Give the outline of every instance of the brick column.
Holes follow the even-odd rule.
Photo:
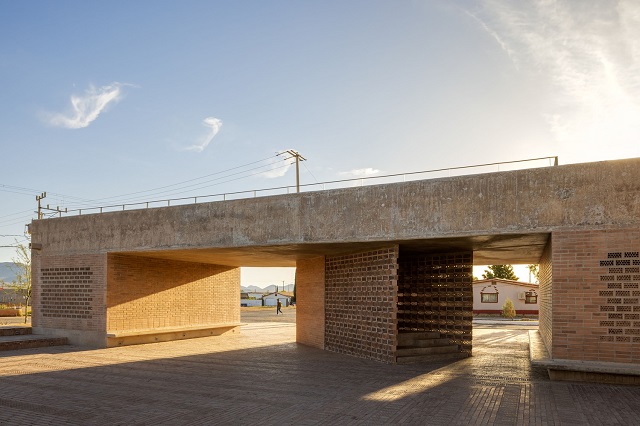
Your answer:
[[[397,307],[397,271],[398,245],[362,253],[327,257],[325,277],[325,349],[340,353],[377,360],[388,363],[394,363],[397,337],[396,323]]]
[[[106,346],[106,268],[107,258],[106,254],[88,255],[71,255],[53,256],[43,255],[36,251],[32,251],[32,305],[33,309],[32,324],[34,334],[67,337],[70,343],[83,346],[102,347]]]
[[[550,237],[543,251],[539,264],[539,332],[548,351],[551,355],[553,344],[553,270],[552,255],[553,251],[552,240]]]
[[[553,232],[552,237],[553,287],[553,326],[552,358],[557,359],[627,363],[640,364],[640,228],[627,229]]]
[[[325,259],[324,256],[305,260],[299,260],[296,265],[296,342],[322,349],[324,349],[325,330]]]

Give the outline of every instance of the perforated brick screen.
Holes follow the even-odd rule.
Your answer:
[[[43,317],[64,318],[77,318],[88,319],[92,318],[93,288],[93,273],[90,267],[80,267],[68,268],[43,268],[41,271],[41,307]]]
[[[406,253],[401,251],[399,261],[398,296],[398,331],[439,331],[442,337],[447,337],[454,343],[460,345],[461,351],[471,354],[472,346],[472,331],[473,301],[472,280],[473,252],[466,252],[431,254]]]
[[[325,349],[336,352],[391,363],[395,362],[396,333],[397,267],[398,247],[394,247],[343,256],[327,256],[325,264]]]
[[[599,296],[603,298],[604,303],[600,305],[600,311],[607,314],[607,318],[599,322],[600,327],[606,328],[606,335],[599,336],[601,341],[610,342],[640,342],[640,254],[636,251],[627,251],[623,252],[609,252],[606,259],[598,261],[603,273],[600,277],[600,281],[606,285],[606,290],[599,290]]]

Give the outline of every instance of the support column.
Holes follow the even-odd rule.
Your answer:
[[[398,245],[388,247],[362,253],[326,257],[325,302],[325,349],[339,353],[391,363],[395,363],[395,356],[397,337],[397,271]]]
[[[95,347],[106,347],[106,280],[107,254],[47,256],[32,250],[32,326],[34,334],[68,338],[69,342],[75,345]]]
[[[640,228],[628,229],[575,231],[560,231],[552,233],[553,291],[553,326],[552,355],[553,359],[640,364]]]
[[[304,260],[299,260],[296,265],[296,342],[321,349],[324,349],[325,329],[325,256]]]
[[[553,266],[552,259],[553,253],[552,238],[549,238],[539,262],[539,273],[538,277],[539,281],[539,332],[541,337],[550,356],[553,357],[552,349],[553,347]]]

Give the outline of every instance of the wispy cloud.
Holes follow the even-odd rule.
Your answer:
[[[185,148],[185,150],[198,152],[202,152],[209,144],[218,133],[223,125],[222,120],[214,117],[208,117],[203,120],[202,124],[208,128],[207,134],[197,143]]]
[[[48,115],[47,120],[51,125],[71,129],[77,129],[84,128],[90,125],[108,106],[117,102],[122,98],[122,87],[131,85],[115,82],[108,85],[97,88],[91,85],[82,95],[72,95],[70,99],[71,105],[71,110],[66,113],[54,113]]]
[[[281,177],[285,175],[294,163],[290,158],[281,162],[276,162],[271,164],[269,170],[261,174],[263,177],[271,179]]]
[[[343,172],[339,172],[340,175],[345,176],[361,177],[370,176],[376,174],[380,172],[380,170],[371,168],[364,168],[362,169],[355,169],[348,171]]]
[[[527,2],[515,2],[508,0],[486,0],[480,9],[467,13],[479,22],[482,29],[488,33],[508,55],[517,67],[548,79],[552,86],[552,96],[546,116],[551,130],[557,142],[564,143],[574,151],[577,146],[606,140],[622,149],[632,142],[637,145],[640,128],[640,3],[635,0],[621,0],[614,2],[589,2],[588,6],[582,2],[565,0],[539,0]]]

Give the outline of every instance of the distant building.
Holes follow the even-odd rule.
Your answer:
[[[535,284],[497,278],[480,280],[473,282],[473,314],[501,314],[503,305],[508,297],[513,303],[517,314],[522,315],[537,315],[539,312],[539,286]]]
[[[18,305],[22,305],[24,302],[24,297],[16,289],[9,287],[0,287],[0,304],[15,306]]]
[[[278,300],[280,300],[283,306],[289,306],[291,302],[291,298],[293,297],[293,294],[288,292],[274,292],[276,293],[271,293],[263,297],[263,306],[276,306]]]
[[[241,292],[240,295],[241,300],[240,305],[241,307],[262,306],[263,302],[262,299],[263,293],[259,292]]]

